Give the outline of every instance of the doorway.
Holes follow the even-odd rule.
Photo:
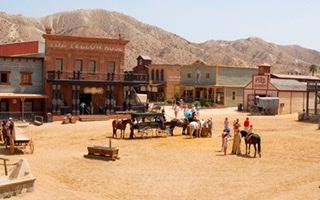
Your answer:
[[[92,102],[91,104],[92,100],[92,94],[86,94],[82,93],[79,95],[80,105],[80,114],[92,114]]]

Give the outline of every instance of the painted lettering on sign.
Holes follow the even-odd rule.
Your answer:
[[[51,41],[51,42],[47,44],[49,48],[71,49],[82,50],[89,50],[108,51],[123,51],[123,50],[122,46],[118,45],[110,44],[98,44],[94,43],[78,42],[71,42]]]
[[[254,76],[253,81],[253,88],[256,89],[267,89],[268,85],[268,76],[264,76],[260,75],[262,76]]]
[[[168,81],[171,82],[180,82],[181,77],[179,76],[168,76]]]

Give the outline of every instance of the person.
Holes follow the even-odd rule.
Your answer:
[[[230,134],[229,122],[227,117],[226,116],[224,123],[224,131],[222,132],[227,132],[225,133]]]
[[[179,110],[180,109],[178,105],[177,104],[174,108],[174,112],[175,118],[177,118]]]
[[[240,145],[241,141],[241,137],[239,131],[240,126],[241,126],[239,122],[239,119],[236,119],[233,124],[234,130],[234,134],[232,150],[231,154],[241,155],[239,154],[241,154]]]
[[[253,125],[251,124],[249,129],[248,132],[249,134],[253,133]]]
[[[80,114],[83,115],[84,114],[86,105],[85,102],[81,102],[83,103],[80,103]]]
[[[225,133],[223,135],[223,147],[224,155],[226,155],[228,144],[228,135],[229,134]]]
[[[209,132],[209,137],[212,137],[212,132],[213,122],[211,117],[207,122],[207,124]]]
[[[244,122],[244,130],[247,131],[249,130],[250,124],[250,123],[248,116]]]

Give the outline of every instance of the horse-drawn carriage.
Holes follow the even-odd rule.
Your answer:
[[[10,121],[6,121],[8,122],[2,122],[2,135],[1,133],[4,143],[5,147],[10,149],[10,153],[13,154],[15,150],[16,149],[14,148],[26,150],[28,146],[30,154],[31,153],[33,153],[34,149],[34,145],[32,140],[32,136],[29,125],[28,123],[14,123]]]
[[[173,131],[174,127],[178,124],[173,120],[169,121],[166,121],[164,113],[161,113],[149,112],[147,113],[133,113],[132,112],[131,117],[130,138],[137,137],[137,134],[140,134],[141,137],[150,136],[157,135],[155,136],[170,135],[168,134],[173,135]],[[135,130],[137,130],[136,132],[135,134]]]

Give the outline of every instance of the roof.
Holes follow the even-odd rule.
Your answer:
[[[152,60],[151,57],[144,55],[139,55],[138,58],[140,57],[145,60]]]
[[[27,98],[36,99],[40,99],[49,98],[45,95],[39,94],[33,94],[17,93],[0,93],[0,98]]]
[[[247,85],[252,79],[252,76],[257,74],[257,68],[225,68],[228,70],[219,70],[216,82],[216,86],[220,86],[239,87],[243,87]]]
[[[296,80],[288,79],[281,79],[271,78],[271,84],[272,84],[279,90],[296,91],[306,91],[306,83],[303,83]]]
[[[6,56],[1,56],[0,54],[0,58],[12,58],[17,59],[21,58],[26,59],[36,59],[43,60],[44,58],[44,54],[42,53],[38,53],[40,54],[30,54],[22,55]]]
[[[47,34],[43,34],[43,38],[44,38],[47,40],[61,40],[74,41],[91,42],[101,42],[105,43],[118,44],[125,45],[130,41],[126,40],[120,39],[115,39],[96,37],[87,37],[79,36],[61,35]]]
[[[293,75],[277,74],[271,74],[272,79],[273,78],[286,79],[304,80],[320,80],[320,78],[318,77],[311,76],[301,75]]]

